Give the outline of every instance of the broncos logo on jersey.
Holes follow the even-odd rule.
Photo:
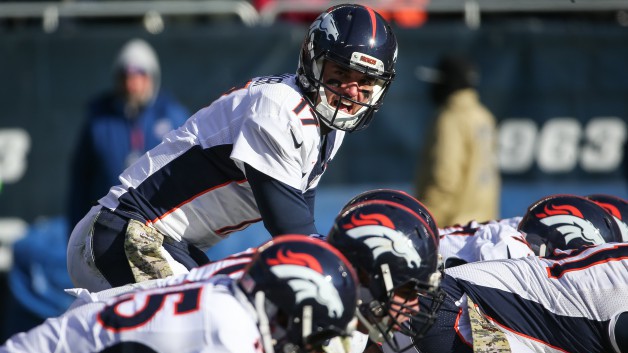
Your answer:
[[[321,265],[316,258],[309,254],[301,253],[296,253],[288,250],[285,254],[281,250],[277,254],[277,258],[268,260],[271,272],[279,278],[284,279],[293,290],[296,296],[295,301],[297,305],[302,302],[308,299],[315,300],[327,309],[330,317],[338,318],[342,316],[344,309],[343,303],[337,288],[329,281],[324,273]]]
[[[339,36],[339,32],[337,28],[336,24],[332,16],[328,14],[323,14],[314,21],[310,27],[309,31],[313,36],[315,30],[318,30],[324,32],[328,40],[336,41]]]
[[[597,228],[590,221],[585,219],[581,212],[575,207],[568,205],[546,205],[544,209],[544,213],[535,214],[541,223],[549,227],[553,227],[564,236],[566,244],[575,239],[580,238],[587,242],[595,245],[604,243],[606,242]]]

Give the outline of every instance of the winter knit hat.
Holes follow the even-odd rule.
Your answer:
[[[116,75],[121,72],[129,72],[138,71],[146,73],[152,77],[154,85],[154,94],[158,93],[160,82],[160,67],[156,53],[152,47],[145,41],[141,39],[132,39],[123,46],[118,55],[113,67],[114,75]]]

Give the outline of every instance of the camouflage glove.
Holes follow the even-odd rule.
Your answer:
[[[124,247],[127,258],[136,282],[141,282],[153,279],[169,277],[173,272],[164,254],[165,250],[162,246],[165,236],[155,229],[147,226],[136,220],[130,220],[127,228]]]

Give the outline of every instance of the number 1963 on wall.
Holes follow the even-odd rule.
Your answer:
[[[502,172],[515,174],[527,172],[535,162],[541,172],[549,174],[565,173],[573,171],[578,165],[585,173],[611,173],[621,167],[625,152],[624,145],[628,136],[626,120],[619,117],[594,117],[584,124],[579,120],[567,117],[557,117],[548,120],[540,126],[537,121],[527,118],[509,118],[501,121],[499,128],[499,161]]]

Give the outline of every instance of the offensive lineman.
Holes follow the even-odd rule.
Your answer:
[[[446,269],[442,287],[448,294],[440,309],[437,322],[423,338],[415,342],[415,347],[422,353],[474,352],[475,337],[469,323],[469,311],[466,300],[470,297],[480,315],[489,321],[489,326],[503,333],[509,345],[509,352],[567,352],[578,353],[607,352],[628,353],[628,243],[607,243],[595,246],[586,246],[579,249],[557,250],[552,259],[532,256],[515,259],[484,261],[472,263]]]
[[[517,259],[482,261],[446,268],[442,286],[447,295],[432,329],[421,339],[414,341],[415,346],[421,353],[482,352],[628,352],[628,244],[621,243],[620,231],[607,212],[590,201],[574,195],[549,195],[531,205],[517,226],[529,241],[532,235],[535,252],[549,257],[529,256]],[[485,321],[484,328],[474,330],[471,322]],[[481,319],[472,319],[470,313],[478,313]],[[540,251],[542,244],[549,250]]]
[[[313,219],[315,189],[321,176],[338,150],[345,133],[366,128],[381,105],[395,74],[394,68],[397,57],[397,41],[390,27],[381,16],[368,7],[354,4],[333,6],[318,17],[311,25],[302,46],[297,73],[254,78],[241,87],[235,88],[192,116],[183,126],[165,136],[162,144],[149,151],[120,175],[121,184],[113,187],[74,228],[68,247],[68,270],[75,286],[95,291],[126,284],[183,273],[208,261],[204,251],[234,232],[262,219],[271,236],[290,233],[319,234]]]
[[[118,352],[157,353],[251,353],[320,352],[321,347],[331,338],[350,335],[354,327],[357,298],[357,277],[352,267],[344,256],[326,242],[303,235],[283,235],[261,246],[239,279],[216,276],[195,282],[150,289],[136,289],[127,293],[78,306],[26,332],[14,335],[0,347],[1,353],[48,353],[111,353]]]

